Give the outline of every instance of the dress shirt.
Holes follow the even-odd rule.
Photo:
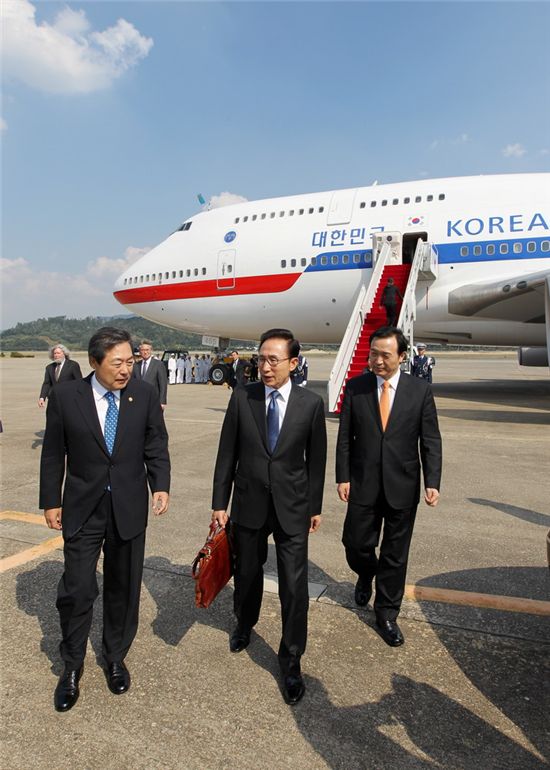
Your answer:
[[[277,402],[279,418],[279,430],[281,429],[286,411],[288,401],[292,388],[292,383],[290,379],[278,389],[279,395]],[[264,385],[265,389],[265,400],[266,416],[271,399],[271,393],[276,389],[266,385]]]
[[[388,392],[389,398],[390,414],[392,408],[396,390],[399,380],[401,373],[399,369],[396,374],[388,380],[390,387]],[[377,383],[377,387],[378,401],[380,401],[381,394],[383,389],[383,383],[386,381],[380,376],[376,374]]]
[[[102,432],[105,433],[105,422],[108,406],[108,402],[104,395],[108,392],[98,381],[94,373],[91,380],[92,389],[97,412]],[[115,397],[114,402],[118,410],[120,407],[120,390],[111,391]]]
[[[56,366],[55,370],[54,371],[54,376],[56,380],[58,380],[61,373],[61,371],[66,359],[64,357],[62,360],[58,362],[54,362]]]

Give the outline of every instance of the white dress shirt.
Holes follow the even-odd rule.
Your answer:
[[[109,391],[102,386],[98,381],[94,373],[91,380],[92,389],[98,417],[103,435],[105,431],[105,421],[108,408],[108,402],[104,395]],[[118,410],[120,407],[120,390],[111,391],[115,397],[114,402]]]
[[[279,395],[277,402],[279,418],[279,430],[281,429],[286,411],[288,401],[292,388],[292,383],[290,379],[278,389]],[[267,414],[268,408],[271,401],[271,393],[276,389],[266,385],[264,385],[265,391],[265,400],[266,416]]]
[[[398,370],[396,374],[388,380],[390,387],[388,392],[389,398],[390,414],[392,408],[397,386],[398,384],[401,373],[401,370]],[[377,383],[377,387],[378,399],[379,403],[382,392],[385,380],[380,375],[376,375]]]

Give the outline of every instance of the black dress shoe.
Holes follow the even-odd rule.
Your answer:
[[[83,670],[83,666],[77,669],[71,669],[66,667],[57,684],[54,695],[54,704],[56,711],[63,712],[70,710],[74,706],[78,699],[79,695],[79,682]]]
[[[376,624],[379,634],[388,645],[394,647],[401,646],[405,641],[402,633],[395,620],[381,620],[377,619]]]
[[[300,672],[286,675],[284,678],[283,687],[283,696],[286,703],[290,705],[295,705],[301,700],[305,692],[305,684]]]
[[[249,644],[251,631],[237,626],[230,637],[229,648],[231,652],[236,653],[243,651]]]
[[[355,602],[358,606],[363,607],[367,606],[372,594],[372,584],[362,580],[362,578],[359,578],[356,584],[354,594]]]
[[[131,681],[130,674],[123,661],[118,661],[116,662],[112,662],[107,665],[106,674],[107,682],[109,689],[115,695],[126,693],[130,687]]]

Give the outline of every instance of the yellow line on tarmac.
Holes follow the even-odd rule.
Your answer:
[[[506,611],[546,616],[550,616],[550,602],[519,597],[513,597],[430,587],[414,585],[406,585],[405,590],[405,598],[417,601],[427,601],[447,603]]]
[[[6,520],[23,521],[28,523],[46,525],[45,519],[43,515],[24,512],[12,511],[0,511],[0,520]]]
[[[22,565],[53,550],[63,547],[63,536],[58,536],[49,539],[39,544],[11,556],[0,559],[0,574],[8,570]]]

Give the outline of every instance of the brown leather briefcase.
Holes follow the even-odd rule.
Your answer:
[[[207,608],[230,579],[233,573],[233,562],[229,533],[215,522],[211,522],[208,536],[204,545],[197,554],[192,566],[192,573],[195,580],[195,603],[197,607]]]

